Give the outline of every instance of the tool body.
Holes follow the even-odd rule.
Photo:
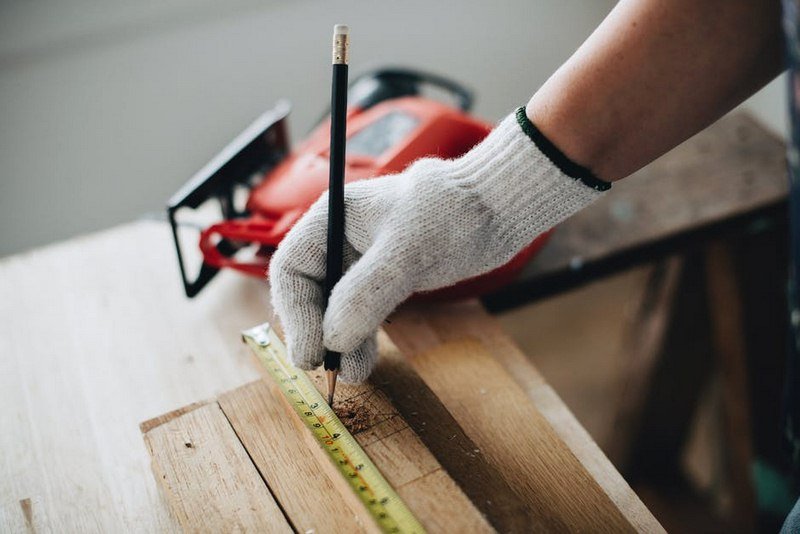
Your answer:
[[[231,269],[253,276],[264,277],[272,254],[282,239],[313,202],[327,189],[329,174],[330,122],[327,115],[305,140],[290,150],[287,128],[288,102],[282,101],[252,124],[188,181],[169,201],[167,212],[173,235],[185,292],[190,298],[198,294],[221,269]],[[435,75],[407,69],[380,69],[356,78],[350,85],[348,92],[345,171],[345,181],[350,182],[400,172],[418,158],[429,156],[456,158],[486,137],[492,126],[469,115],[472,93],[455,82]],[[547,234],[543,234],[504,266],[453,286],[414,297],[436,299],[472,297],[491,292],[510,282],[545,242]],[[199,267],[189,264],[198,245],[202,256]]]
[[[263,366],[322,449],[326,452],[338,472],[344,477],[382,531],[393,533],[423,533],[424,529],[327,403],[306,374],[289,363],[283,343],[269,324],[263,324],[242,332],[242,339],[255,353]]]

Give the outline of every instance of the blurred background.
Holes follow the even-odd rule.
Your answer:
[[[329,36],[333,23],[345,21],[352,27],[351,73],[356,74],[376,65],[410,66],[451,77],[471,87],[476,95],[476,115],[494,121],[525,101],[592,31],[616,2],[608,0],[484,1],[333,2],[266,0],[144,0],[136,2],[117,0],[1,0],[0,11],[0,256],[6,255],[131,220],[149,212],[161,211],[168,197],[244,127],[283,96],[292,100],[291,135],[295,140],[305,135],[326,107],[329,96]],[[780,79],[745,104],[778,133],[784,131],[785,89]]]

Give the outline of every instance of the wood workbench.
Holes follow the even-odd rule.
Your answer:
[[[0,438],[4,475],[2,485],[3,520],[15,530],[21,530],[27,522],[38,528],[47,526],[75,530],[173,530],[175,526],[156,487],[138,425],[142,421],[195,401],[214,397],[258,377],[257,368],[239,338],[240,329],[267,319],[267,291],[263,282],[225,273],[198,298],[190,302],[181,295],[166,224],[155,222],[140,222],[7,259],[0,266],[0,292],[5,331],[0,346],[3,355],[0,388],[4,393]],[[526,362],[523,375],[541,411],[602,488],[626,515],[643,516],[645,523],[653,519],[555,394]]]
[[[4,260],[0,264],[0,304],[4,320],[0,351],[3,355],[0,382],[4,400],[0,420],[0,448],[4,474],[0,487],[3,510],[1,530],[22,531],[28,523],[38,530],[99,531],[119,530],[160,531],[177,529],[157,488],[138,423],[198,400],[213,398],[258,377],[257,367],[239,337],[240,330],[268,319],[267,287],[260,281],[225,273],[193,302],[182,296],[166,224],[142,221]],[[613,506],[620,521],[658,531],[657,523],[560,400],[528,362],[512,359],[504,364],[514,367],[526,393],[550,426],[561,454],[578,460],[581,472],[589,473],[607,506]],[[475,303],[445,311],[437,321],[450,321],[448,331],[458,324],[452,310],[479,309]],[[502,345],[494,344],[498,351],[510,354]],[[499,335],[490,328],[482,336]],[[418,342],[407,338],[406,345]]]
[[[0,260],[0,308],[3,317],[0,341],[0,390],[4,399],[0,411],[0,530],[21,531],[30,526],[37,530],[88,531],[174,531],[179,527],[168,511],[150,469],[150,460],[138,427],[140,422],[202,399],[212,399],[258,378],[258,370],[238,335],[241,328],[265,321],[269,300],[263,282],[223,272],[194,302],[183,297],[167,226],[162,222],[142,221]],[[639,515],[647,525],[652,518],[554,392],[536,375],[536,388],[527,391],[550,425],[626,517]],[[679,220],[685,229],[696,219],[724,220],[741,212],[689,213]],[[779,203],[781,192],[773,189],[766,199],[758,197],[753,209]],[[708,153],[705,142],[689,141],[684,147]],[[549,272],[575,273],[574,261]],[[774,165],[774,150],[766,162]]]

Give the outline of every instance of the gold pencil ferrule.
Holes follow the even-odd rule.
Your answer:
[[[335,64],[348,64],[349,58],[349,36],[346,34],[336,34],[333,36],[332,63]]]

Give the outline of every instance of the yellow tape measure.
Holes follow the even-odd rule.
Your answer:
[[[287,359],[285,346],[272,328],[266,323],[242,332],[243,340],[250,346],[302,420],[365,506],[381,530],[388,533],[424,533],[423,528],[324,399],[305,373],[291,365]]]

